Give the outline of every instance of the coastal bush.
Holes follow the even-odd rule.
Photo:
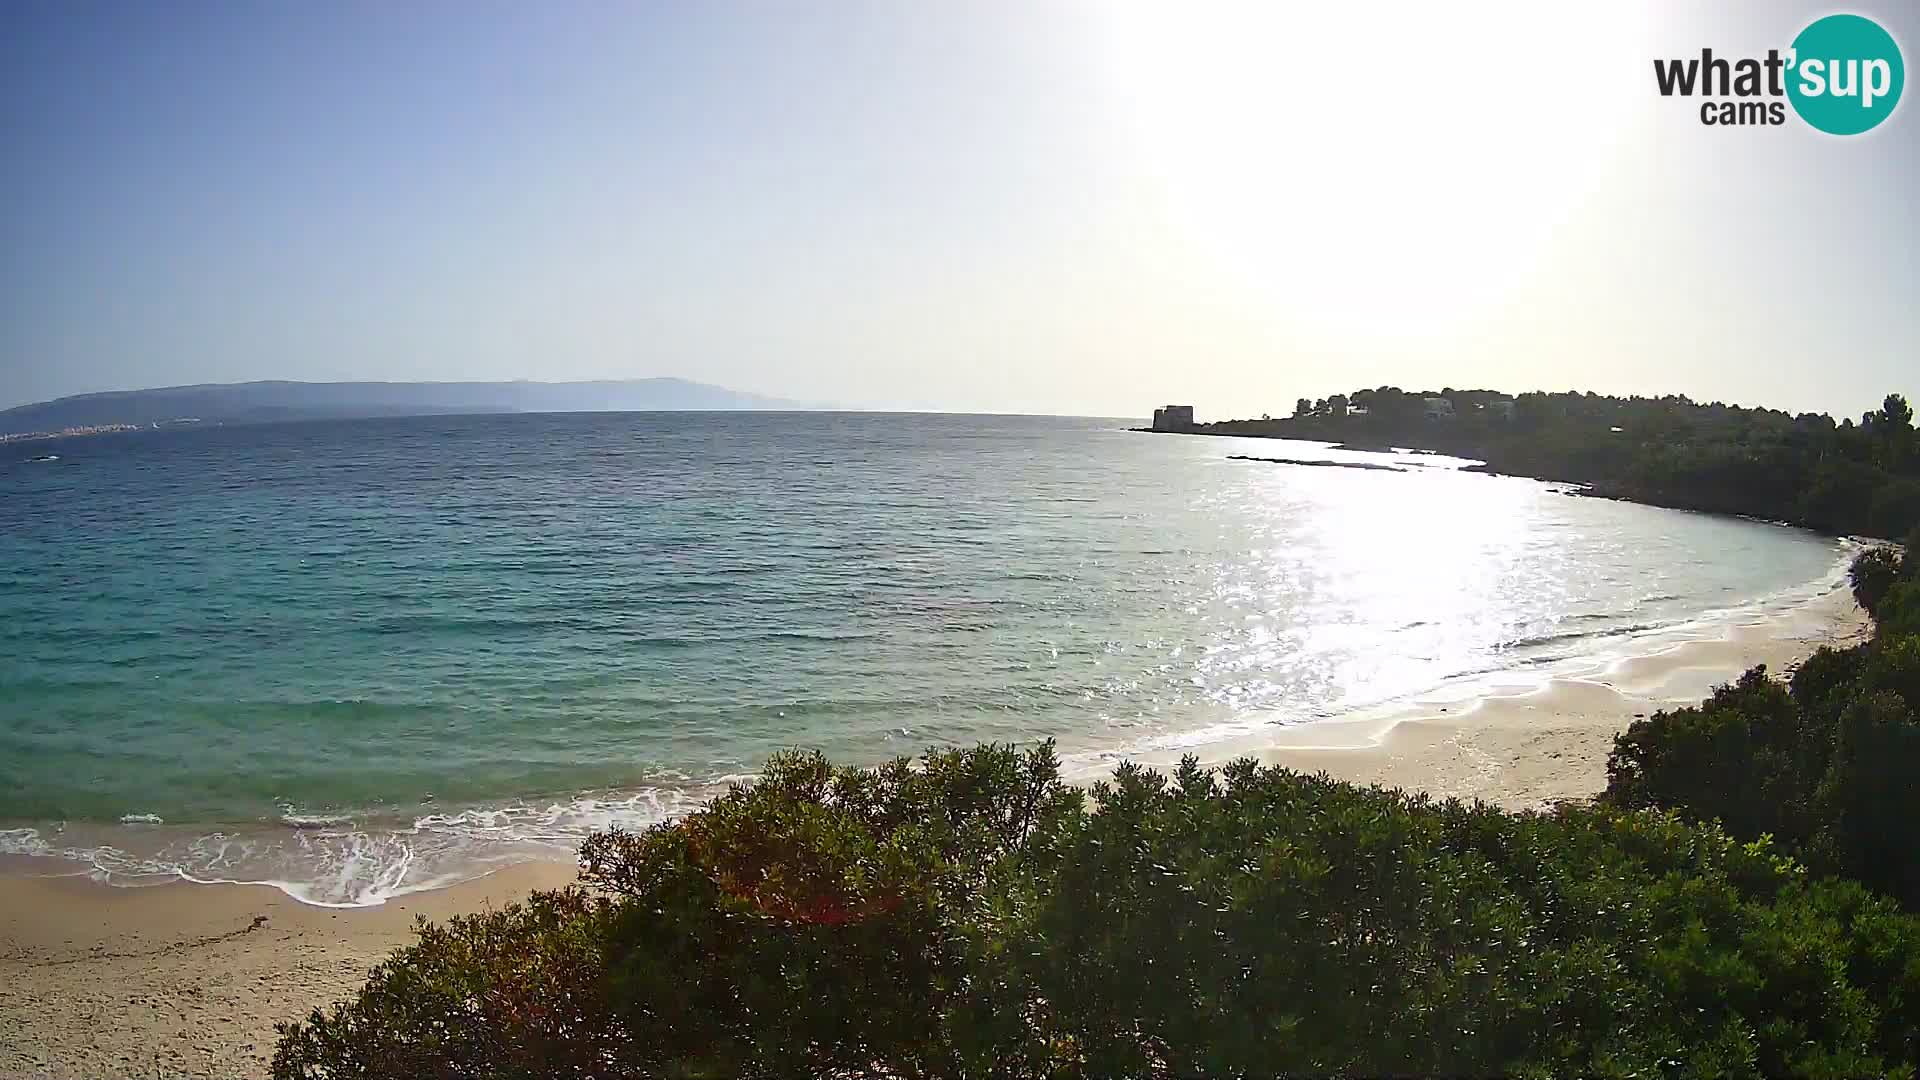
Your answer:
[[[1815,880],[1777,848],[1666,814],[1577,807],[1537,816],[1358,787],[1241,760],[1216,773],[1187,760],[1172,777],[1128,765],[1086,792],[1061,783],[1051,747],[948,750],[871,769],[834,768],[817,755],[780,755],[762,777],[674,824],[595,837],[582,853],[584,887],[434,928],[381,967],[354,1000],[284,1029],[274,1068],[276,1079],[585,1076],[1061,1077],[1423,1073],[1724,1076],[1913,1075],[1920,1001],[1920,932],[1914,919],[1853,883]],[[1891,717],[1861,716],[1847,758],[1865,768]]]
[[[1817,649],[1784,688],[1758,667],[1699,706],[1665,711],[1634,723],[1614,740],[1603,801],[1623,809],[1669,809],[1699,820],[1717,821],[1739,838],[1775,837],[1817,872],[1851,877],[1920,911],[1920,849],[1908,832],[1920,811],[1920,718],[1920,558],[1910,546],[1904,555],[1883,547],[1862,552],[1849,569],[1855,596],[1877,622],[1873,640],[1845,650]]]
[[[982,1075],[992,1072],[996,999],[986,991],[971,934],[997,868],[1027,845],[1035,831],[1079,814],[1084,793],[1061,782],[1051,743],[1023,753],[1000,745],[928,754],[917,769],[904,758],[874,769],[834,768],[819,754],[778,754],[755,785],[736,787],[684,821],[640,832],[596,835],[582,850],[583,877],[620,900],[605,964],[622,1020],[668,1074],[747,1076]]]
[[[1810,890],[1801,869],[1765,843],[1738,844],[1720,832],[1665,816],[1573,809],[1539,817],[1373,790],[1241,762],[1216,775],[1186,764],[1172,780],[1125,766],[1094,794],[1099,811],[1035,846],[1040,873],[1018,879],[1006,900],[1005,982],[1031,1007],[1051,1060],[1031,1062],[1027,1075],[1240,1076],[1283,1074],[1506,1074],[1849,1075],[1900,1069],[1914,1036],[1910,1019],[1871,1004],[1889,992],[1912,996],[1917,971],[1913,924],[1864,894]],[[1889,924],[1904,966],[1849,975],[1850,953],[1879,954],[1850,940],[1860,919]]]
[[[1856,692],[1855,685],[1871,656],[1871,647],[1865,643],[1841,649],[1823,645],[1801,663],[1790,680],[1789,687],[1795,707],[1804,713],[1819,717],[1837,717]],[[1821,742],[1816,729],[1808,733],[1817,742]]]
[[[1867,882],[1912,905],[1920,903],[1920,864],[1912,829],[1920,814],[1920,723],[1902,695],[1882,688],[1854,701],[1840,717],[1832,763],[1814,794],[1812,818],[1817,829],[1809,845],[1809,858]],[[1920,639],[1909,639],[1907,645],[1920,647]]]
[[[1696,819],[1720,821],[1734,835],[1751,838],[1769,835],[1797,845],[1810,835],[1806,805],[1828,761],[1830,737],[1806,723],[1813,712],[1800,708],[1786,686],[1768,676],[1764,666],[1756,666],[1735,683],[1720,687],[1702,705],[1658,712],[1617,736],[1608,763],[1607,802],[1626,809],[1681,808]],[[1823,685],[1832,677],[1831,669],[1846,663],[1837,656],[1812,668],[1819,685],[1804,686],[1801,696],[1816,697],[1831,691]]]
[[[1881,602],[1877,621],[1882,633],[1889,636],[1909,637],[1920,634],[1920,579],[1906,579],[1893,585]]]
[[[326,1010],[315,1010],[304,1023],[282,1024],[271,1071],[274,1078],[528,1077],[597,1077],[613,1075],[631,1056],[631,1042],[615,1019],[603,962],[610,905],[577,889],[534,893],[527,902],[495,911],[455,917],[443,925],[420,921],[415,942],[375,968],[353,1000]]]
[[[1817,871],[1856,879],[1920,910],[1920,846],[1913,843],[1909,823],[1920,818],[1920,728],[1909,702],[1920,700],[1920,637],[1906,636],[1872,649],[1819,652],[1796,676],[1791,694],[1757,668],[1701,706],[1658,712],[1618,735],[1608,765],[1609,784],[1602,801],[1624,809],[1670,809],[1699,820],[1719,822],[1737,837],[1777,839]]]
[[[1854,559],[1848,572],[1853,596],[1860,607],[1872,616],[1877,616],[1881,603],[1901,578],[1903,556],[1891,548],[1877,547],[1864,552]]]

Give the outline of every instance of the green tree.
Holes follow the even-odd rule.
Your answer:
[[[1890,394],[1884,399],[1882,408],[1876,420],[1876,425],[1885,427],[1888,431],[1902,435],[1911,434],[1913,414],[1912,408],[1904,396],[1897,394]]]

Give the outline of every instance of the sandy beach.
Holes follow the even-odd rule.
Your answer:
[[[1356,783],[1425,791],[1436,796],[1481,800],[1512,810],[1544,809],[1557,802],[1589,798],[1606,787],[1605,765],[1614,737],[1638,717],[1699,701],[1758,663],[1781,677],[1822,645],[1845,646],[1867,639],[1872,625],[1845,588],[1837,588],[1789,611],[1732,625],[1721,638],[1685,642],[1653,654],[1628,658],[1588,677],[1552,680],[1526,692],[1488,696],[1461,708],[1415,712],[1381,722],[1332,723],[1283,733],[1254,752],[1264,761],[1308,772],[1322,772]]]
[[[530,862],[446,889],[403,896],[377,908],[331,909],[305,905],[268,886],[173,884],[121,889],[82,877],[0,876],[0,1078],[89,1078],[264,1077],[273,1051],[275,1022],[304,1017],[309,1010],[347,995],[379,960],[410,939],[415,917],[439,918],[510,902],[535,889],[559,887],[574,877],[570,864]],[[56,872],[60,864],[48,863],[37,869]]]
[[[273,1025],[350,994],[373,964],[409,939],[412,922],[507,903],[536,888],[554,888],[573,878],[573,867],[558,863],[523,864],[453,888],[404,896],[379,907],[341,910],[302,905],[270,887],[177,884],[115,889],[79,876],[28,876],[71,872],[71,864],[19,859],[0,875],[0,1077],[264,1077],[274,1042]],[[1592,674],[1454,704],[1415,706],[1396,715],[1322,724],[1205,747],[1202,760],[1219,761],[1248,754],[1304,771],[1529,809],[1591,796],[1605,786],[1605,761],[1613,736],[1638,716],[1698,699],[1755,663],[1782,673],[1822,644],[1849,644],[1867,633],[1866,619],[1842,588],[1790,610],[1733,624],[1721,635],[1622,660]]]

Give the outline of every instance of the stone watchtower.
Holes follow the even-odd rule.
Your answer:
[[[1189,405],[1168,405],[1154,411],[1152,426],[1152,430],[1159,432],[1171,432],[1189,430],[1195,426],[1193,406]]]

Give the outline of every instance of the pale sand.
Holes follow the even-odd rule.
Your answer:
[[[338,910],[304,905],[269,886],[173,884],[131,888],[106,887],[83,877],[0,877],[0,1077],[94,1078],[265,1077],[275,1041],[274,1022],[304,1018],[310,1009],[343,998],[364,981],[368,969],[409,938],[417,914],[435,919],[517,900],[533,889],[559,887],[575,876],[572,864],[533,862],[450,888],[402,896],[380,907]],[[38,859],[42,872],[57,872],[63,864]],[[267,922],[249,930],[261,914]]]
[[[176,884],[130,889],[103,887],[84,878],[0,877],[0,1077],[264,1077],[275,1039],[273,1024],[348,995],[391,949],[408,941],[414,916],[441,917],[505,902],[572,879],[571,865],[529,863],[453,888],[405,896],[373,909],[332,910],[301,905],[269,887]],[[1758,662],[1781,674],[1822,644],[1848,644],[1866,635],[1866,619],[1842,588],[1800,607],[1732,628],[1722,639],[1693,642],[1580,678],[1554,681],[1537,689],[1370,719],[1260,734],[1191,751],[1211,763],[1249,754],[1303,771],[1528,809],[1592,796],[1605,786],[1605,762],[1613,737],[1637,716],[1696,700]],[[1163,767],[1180,756],[1172,752],[1140,759]],[[64,864],[39,862],[40,872],[59,872]],[[258,929],[248,930],[257,915],[269,917]]]
[[[1660,653],[1623,660],[1604,671],[1576,679],[1558,679],[1526,692],[1487,697],[1464,708],[1421,712],[1339,734],[1326,732],[1327,724],[1293,733],[1256,751],[1261,760],[1306,772],[1325,772],[1342,780],[1487,802],[1513,810],[1544,809],[1558,802],[1591,798],[1606,787],[1606,762],[1615,736],[1641,716],[1698,702],[1758,663],[1783,677],[1819,647],[1852,645],[1868,638],[1872,624],[1843,587],[1785,613],[1731,627],[1723,638],[1684,643]],[[1368,743],[1336,749],[1319,748],[1329,744]]]

